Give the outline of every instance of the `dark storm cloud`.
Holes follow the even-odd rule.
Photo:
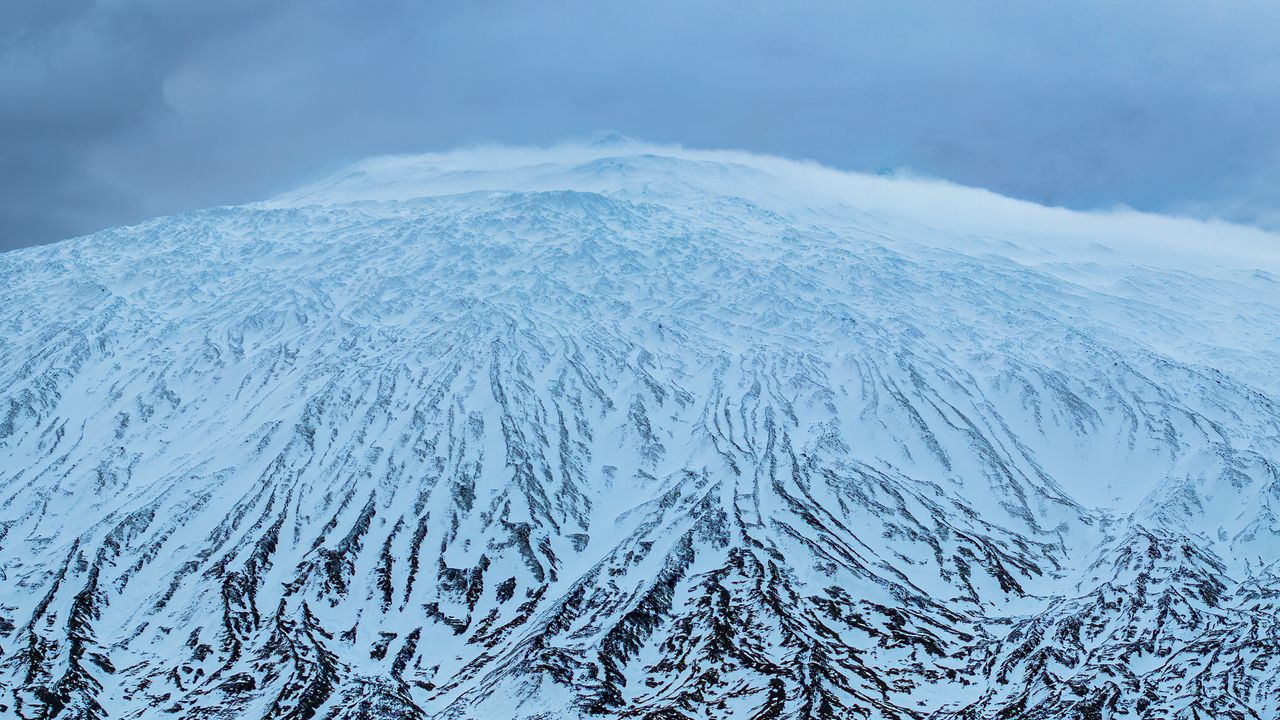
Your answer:
[[[461,2],[250,0],[20,0],[0,6],[0,248],[42,242],[185,208],[258,199],[370,154],[438,149],[478,140],[543,143],[607,128],[649,140],[780,153],[861,171],[903,167],[1029,199],[1081,208],[1125,204],[1145,209],[1217,214],[1260,224],[1279,224],[1280,110],[1280,7],[1272,3],[1084,3],[656,2]]]

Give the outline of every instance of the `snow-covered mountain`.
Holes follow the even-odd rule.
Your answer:
[[[1280,701],[1280,239],[1257,230],[1127,213],[1084,214],[1040,207],[933,181],[859,176],[748,154],[653,147],[611,139],[546,149],[490,149],[369,161],[327,181],[260,204],[195,212],[0,257],[0,717],[27,718],[877,718],[1279,718]]]

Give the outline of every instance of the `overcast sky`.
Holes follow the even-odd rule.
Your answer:
[[[928,2],[681,0],[550,2],[359,0],[3,0],[0,4],[0,249],[46,242],[184,209],[262,199],[370,155],[443,149],[481,141],[547,143],[609,129],[649,141],[770,152],[853,170],[905,169],[1036,201],[1079,208],[1124,206],[1280,226],[1280,1]]]

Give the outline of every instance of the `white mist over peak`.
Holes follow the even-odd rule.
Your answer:
[[[595,141],[568,142],[548,147],[481,146],[447,152],[371,158],[333,176],[263,203],[264,207],[402,200],[486,191],[574,190],[624,196],[630,199],[673,199],[690,193],[740,197],[774,211],[810,212],[818,217],[842,214],[872,225],[879,221],[917,227],[914,235],[944,237],[958,250],[988,250],[1047,260],[1060,253],[1069,261],[1125,262],[1183,269],[1244,268],[1280,272],[1280,235],[1254,227],[1119,209],[1089,212],[1049,207],[935,179],[908,175],[885,176],[841,171],[810,162],[730,150],[701,150],[645,143],[610,133]]]

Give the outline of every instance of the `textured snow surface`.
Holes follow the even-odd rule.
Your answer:
[[[606,141],[539,150],[490,149],[369,161],[327,181],[257,205],[195,212],[0,256],[0,718],[744,718],[1280,718],[1280,238],[1249,229],[1128,213],[1072,214],[930,181],[856,176],[770,158]]]

